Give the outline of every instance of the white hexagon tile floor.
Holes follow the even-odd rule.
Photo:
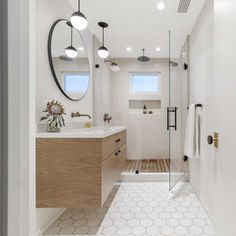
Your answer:
[[[91,209],[68,209],[47,231],[44,235],[90,235],[113,236],[201,236],[214,236],[214,230],[210,220],[205,210],[194,193],[189,183],[179,183],[171,193],[168,190],[168,183],[122,183],[118,186],[116,186],[106,202],[103,208]]]

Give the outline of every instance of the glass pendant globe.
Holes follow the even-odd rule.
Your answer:
[[[107,48],[103,46],[98,49],[98,53],[99,57],[101,57],[103,59],[107,58],[109,56],[109,52]]]
[[[87,19],[83,13],[79,12],[74,12],[71,17],[71,23],[73,26],[74,27],[79,30],[85,30],[87,28],[88,24],[88,23]]]
[[[70,46],[66,48],[65,51],[66,56],[73,59],[76,58],[77,54],[78,54],[76,49],[74,47]]]

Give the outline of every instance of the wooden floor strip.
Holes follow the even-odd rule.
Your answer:
[[[125,169],[124,167],[123,173],[135,173],[137,170],[141,173],[163,173],[169,172],[169,160],[167,159],[152,159],[148,160],[126,160]]]

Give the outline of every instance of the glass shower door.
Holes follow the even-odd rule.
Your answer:
[[[167,109],[167,128],[169,132],[169,189],[172,190],[177,183],[181,180],[185,173],[184,168],[184,154],[183,150],[184,136],[184,122],[183,111],[188,108],[183,106],[185,106],[184,95],[183,97],[185,85],[183,84],[185,83],[182,77],[183,73],[183,69],[181,59],[181,46],[178,45],[178,42],[170,30],[169,35],[169,106]]]

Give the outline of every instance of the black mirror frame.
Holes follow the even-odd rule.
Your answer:
[[[73,99],[66,94],[62,88],[59,82],[58,81],[55,71],[52,59],[52,47],[51,49],[52,39],[53,33],[56,26],[56,25],[62,21],[70,22],[66,19],[58,19],[60,20],[56,20],[51,27],[49,32],[48,39],[47,50],[48,48],[48,58],[51,71],[53,77],[56,84],[64,96],[68,99],[72,101],[79,101],[83,99],[86,95],[88,91],[90,84],[91,76],[90,65],[89,58],[88,56],[89,67],[89,71],[90,77],[88,87],[84,95],[79,99]],[[88,54],[88,51],[83,38],[79,31],[77,31],[79,34],[81,38],[85,48],[85,49]]]

